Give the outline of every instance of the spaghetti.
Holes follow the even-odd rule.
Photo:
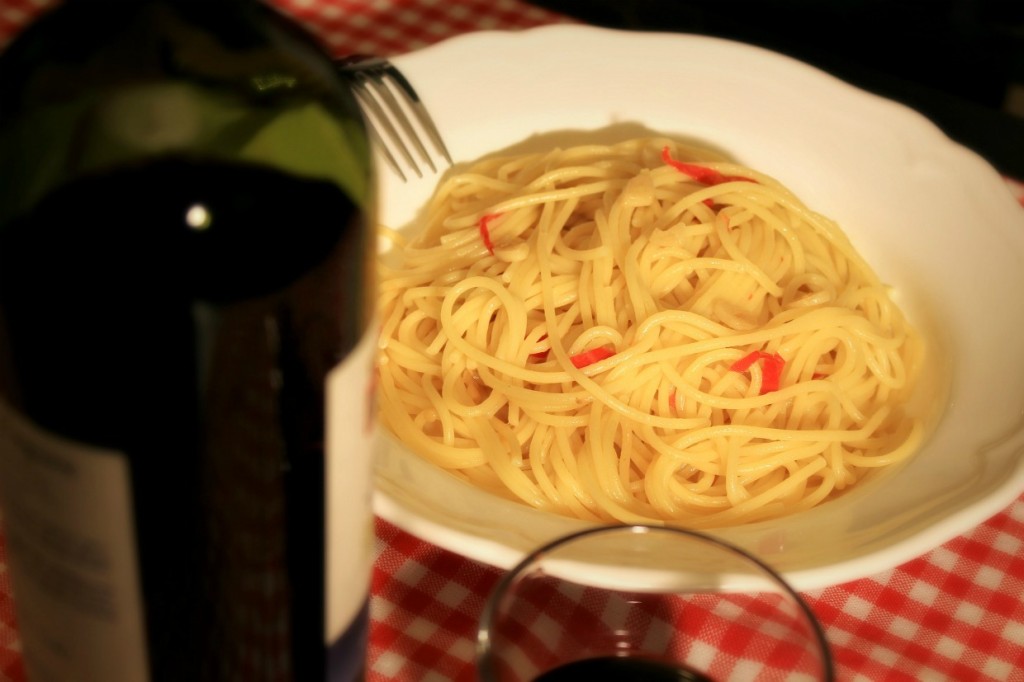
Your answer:
[[[642,138],[607,146],[587,146],[485,160],[443,182],[427,207],[423,233],[394,252],[398,262],[382,265],[380,381],[381,420],[410,450],[484,489],[556,513],[592,520],[720,526],[776,517],[813,507],[855,484],[871,471],[894,465],[912,454],[924,438],[922,422],[906,410],[925,348],[882,284],[835,223],[810,210],[776,180],[666,139]]]

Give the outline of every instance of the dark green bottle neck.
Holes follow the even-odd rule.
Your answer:
[[[0,187],[0,224],[52,189],[76,177],[143,161],[155,155],[173,155],[268,164],[300,176],[333,181],[359,202],[365,193],[368,147],[358,107],[350,90],[342,83],[328,54],[301,28],[258,0],[69,0],[28,27],[0,56],[0,161],[23,170],[18,177]]]
[[[0,56],[0,119],[39,98],[72,98],[120,82],[177,79],[202,82],[218,87],[249,87],[255,74],[263,72],[285,72],[316,88],[332,88],[330,56],[313,36],[279,11],[259,0],[69,0],[43,15],[12,42]]]

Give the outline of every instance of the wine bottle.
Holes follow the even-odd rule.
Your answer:
[[[369,578],[372,564],[371,455],[374,436],[373,207],[369,146],[359,109],[322,45],[280,11],[253,0],[66,0],[22,32],[0,56],[0,502],[20,635],[30,681],[354,680],[362,677],[367,639]]]

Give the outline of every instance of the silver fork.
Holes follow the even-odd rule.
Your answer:
[[[422,179],[423,171],[410,150],[409,145],[414,147],[420,159],[435,173],[439,170],[421,137],[426,136],[439,154],[451,165],[452,159],[440,133],[413,87],[400,71],[384,58],[356,55],[338,61],[338,67],[343,77],[349,81],[366,117],[370,134],[389,165],[404,181],[408,179],[397,159],[393,150],[397,151],[407,166]]]

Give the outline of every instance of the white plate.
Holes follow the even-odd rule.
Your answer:
[[[918,113],[857,89],[807,65],[759,48],[706,37],[624,32],[580,26],[554,26],[513,33],[487,32],[466,35],[393,60],[414,84],[446,138],[456,162],[466,162],[532,138],[525,146],[630,136],[644,128],[713,146],[785,183],[812,208],[837,220],[883,279],[892,284],[912,319],[933,334],[940,357],[934,371],[952,373],[942,419],[925,448],[900,471],[863,484],[853,493],[797,516],[713,532],[763,557],[800,589],[811,589],[863,577],[896,566],[964,532],[1004,508],[1024,490],[1022,415],[1024,411],[1024,214],[999,175],[981,158],[950,140]],[[378,456],[376,512],[406,531],[465,556],[506,569],[537,545],[585,524],[540,512],[471,488],[385,437]],[[393,227],[408,225],[433,190],[434,182],[404,184],[385,171],[381,179],[382,222]]]

